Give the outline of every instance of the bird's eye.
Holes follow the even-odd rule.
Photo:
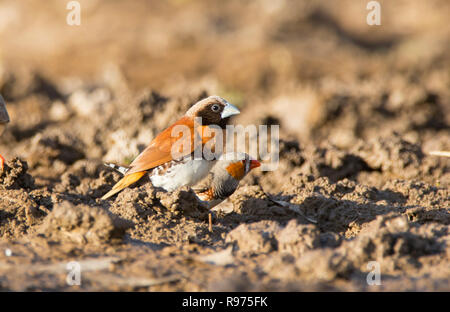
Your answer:
[[[215,104],[211,106],[211,110],[214,112],[218,112],[220,110],[220,106],[217,104]]]

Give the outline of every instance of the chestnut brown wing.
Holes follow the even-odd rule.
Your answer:
[[[190,150],[184,152],[182,156],[188,155],[194,151],[194,121],[189,117],[183,117],[171,126],[164,130],[156,137],[152,141],[147,148],[138,155],[134,161],[130,164],[130,168],[126,175],[132,174],[137,172],[146,171],[173,160],[172,153],[172,148],[173,144],[182,138],[183,134],[181,133],[177,136],[172,136],[172,131],[175,126],[180,125],[187,126],[190,130],[191,134],[190,138],[185,138],[190,140]]]

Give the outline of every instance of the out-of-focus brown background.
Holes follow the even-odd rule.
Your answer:
[[[2,1],[0,8],[1,70],[1,82],[6,83],[10,73],[36,72],[65,86],[75,83],[74,78],[93,82],[121,74],[132,89],[152,88],[161,92],[177,93],[198,88],[222,95],[237,103],[253,105],[262,101],[266,107],[274,101],[280,101],[274,108],[278,117],[285,118],[286,130],[306,132],[320,116],[321,97],[335,91],[344,96],[351,94],[371,96],[386,95],[388,105],[394,106],[405,97],[414,97],[416,93],[448,91],[450,27],[447,18],[450,10],[448,1],[381,1],[381,26],[369,26],[366,22],[368,1],[212,1],[81,1],[81,26],[70,26],[66,24],[67,11],[65,1]],[[440,96],[443,106],[448,106],[448,92]],[[409,90],[405,80],[412,81],[419,89]],[[288,114],[292,110],[299,114]]]
[[[10,248],[14,256],[0,258],[0,280],[0,289],[34,290],[449,290],[449,158],[429,155],[431,151],[450,151],[450,1],[381,0],[381,26],[367,26],[367,0],[313,1],[193,1],[185,0],[151,1],[85,0],[81,4],[81,26],[67,25],[67,1],[0,1],[0,91],[7,103],[12,122],[0,140],[0,152],[7,160],[7,169],[0,174],[0,248]],[[110,202],[99,199],[120,177],[103,166],[104,161],[128,164],[156,134],[184,113],[197,100],[217,93],[242,109],[234,124],[280,124],[280,164],[276,172],[255,171],[244,180],[239,190],[225,203],[210,234],[204,219],[187,203],[193,200],[184,193],[157,195],[143,186],[127,189]],[[86,271],[82,287],[67,286],[59,265],[74,258],[79,260],[95,258],[101,269]],[[382,267],[383,286],[377,289],[366,284],[367,261],[378,260]],[[268,196],[291,205],[277,206]],[[203,255],[220,253],[206,261]]]

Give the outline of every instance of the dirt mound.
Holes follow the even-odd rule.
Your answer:
[[[28,169],[28,163],[18,158],[15,158],[5,164],[3,169],[0,173],[0,188],[7,189],[18,189],[22,188],[26,189],[30,189],[34,187],[34,180],[32,176],[27,173]]]
[[[38,230],[38,234],[45,237],[48,241],[68,241],[80,244],[93,243],[93,244],[112,243],[122,240],[126,229],[132,226],[131,222],[126,222],[110,214],[104,209],[82,205],[74,205],[67,201],[62,202],[54,205],[52,210]]]
[[[0,230],[1,236],[5,238],[11,238],[20,237],[23,235],[34,231],[32,226],[37,224],[45,213],[41,211],[34,197],[27,192],[22,190],[2,190],[0,200],[0,217],[1,215]]]

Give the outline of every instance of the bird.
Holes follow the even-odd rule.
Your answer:
[[[201,206],[209,211],[208,216],[208,226],[209,232],[213,232],[212,225],[212,214],[210,210],[221,203],[235,192],[238,187],[240,182],[251,170],[261,166],[260,162],[250,158],[249,154],[237,152],[238,153],[228,153],[221,156],[206,178],[192,188],[198,199]]]
[[[0,94],[0,136],[1,136],[6,128],[7,123],[9,123],[10,119],[8,113],[6,109],[6,105],[2,96]],[[0,154],[0,169],[2,170],[4,169],[4,165],[5,159]]]
[[[115,184],[111,190],[102,197],[103,201],[112,196],[141,179],[144,175],[148,174],[151,182],[156,187],[160,187],[168,191],[172,191],[180,187],[194,185],[206,177],[215,163],[215,159],[210,160],[205,158],[203,154],[203,147],[215,137],[204,134],[216,125],[220,129],[224,129],[230,117],[241,113],[237,108],[224,99],[218,96],[210,96],[195,103],[181,118],[157,135],[150,143],[134,160],[127,169],[123,169],[124,177]],[[187,136],[180,133],[175,137],[172,132],[182,128],[189,131]],[[194,157],[200,149],[202,157]],[[196,123],[196,118],[201,118],[201,125]],[[214,152],[214,145],[210,150]]]
[[[261,163],[257,160],[251,158],[248,154],[240,152],[231,152],[221,156],[213,167],[207,177],[192,188],[202,205],[209,210],[213,208],[222,202],[234,193],[238,187],[241,180],[253,169],[260,167]]]

